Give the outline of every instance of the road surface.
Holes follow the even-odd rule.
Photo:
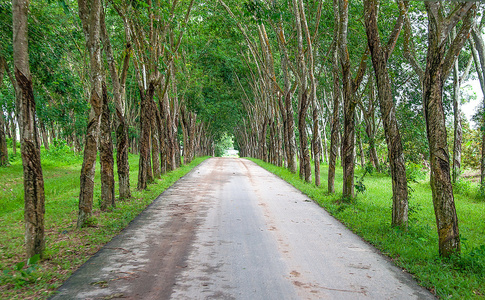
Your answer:
[[[60,289],[53,299],[289,299],[433,299],[432,295],[414,282],[412,278],[347,229],[306,196],[282,180],[247,160],[235,158],[212,158],[204,162],[161,195],[126,229],[83,265]]]

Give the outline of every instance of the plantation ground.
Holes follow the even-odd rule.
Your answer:
[[[461,258],[443,260],[438,257],[437,237],[429,183],[425,177],[418,177],[418,181],[411,184],[412,190],[410,204],[410,228],[405,232],[390,227],[391,209],[391,182],[388,176],[381,174],[367,175],[362,182],[367,190],[352,203],[341,203],[339,194],[327,195],[325,184],[318,188],[304,182],[286,170],[255,160],[259,164],[286,180],[315,200],[346,225],[393,259],[395,263],[414,275],[421,284],[442,298],[468,299],[485,297],[485,202],[476,185],[464,181],[455,186],[456,204],[459,220],[463,254]],[[15,264],[26,260],[23,247],[23,203],[22,166],[19,158],[14,160],[9,168],[0,168],[0,269],[8,274],[1,273],[0,298],[11,299],[45,298],[63,282],[68,276],[123,228],[164,190],[204,158],[197,159],[190,165],[167,175],[143,192],[133,191],[133,199],[125,202],[119,202],[113,211],[99,214],[99,183],[95,192],[95,211],[96,223],[91,227],[80,230],[75,229],[79,188],[79,174],[82,158],[73,154],[67,148],[59,147],[42,153],[46,193],[46,249],[45,258],[31,276],[22,276],[15,268]],[[131,185],[136,186],[138,156],[130,156]],[[336,190],[341,190],[341,169],[337,169]],[[326,182],[327,166],[322,166],[322,182]],[[357,179],[363,174],[357,171]]]
[[[40,262],[37,269],[30,275],[23,275],[14,268],[17,263],[26,261],[23,244],[24,225],[23,220],[23,205],[22,164],[18,157],[11,162],[11,166],[0,169],[0,271],[0,299],[31,299],[46,298],[81,265],[117,234],[163,191],[206,158],[197,158],[190,164],[165,175],[154,183],[145,191],[135,191],[138,168],[138,156],[131,155],[129,159],[130,167],[130,180],[132,187],[132,199],[116,203],[116,208],[109,212],[100,213],[99,209],[100,189],[99,171],[97,169],[95,181],[94,210],[95,221],[92,226],[81,230],[76,229],[76,221],[78,208],[79,180],[82,157],[71,153],[69,148],[60,146],[49,151],[42,151],[42,160],[45,184],[46,202],[45,224],[46,238],[45,259]]]

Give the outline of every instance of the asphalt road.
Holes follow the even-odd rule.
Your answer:
[[[232,158],[213,158],[204,162],[161,195],[125,230],[85,264],[63,285],[52,299],[278,299],[432,299],[433,295],[416,284],[412,278],[347,229],[316,204],[290,185],[248,160]]]

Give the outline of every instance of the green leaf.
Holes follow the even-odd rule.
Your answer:
[[[14,270],[20,271],[25,266],[25,262],[20,262],[16,264],[14,268]]]
[[[27,264],[28,265],[32,265],[37,263],[40,259],[40,254],[37,254],[28,259]]]

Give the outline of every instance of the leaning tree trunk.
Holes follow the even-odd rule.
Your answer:
[[[99,147],[100,153],[101,190],[101,204],[100,206],[101,210],[105,211],[111,208],[115,207],[115,193],[114,170],[113,147],[111,132],[111,115],[109,110],[108,101],[107,88],[103,82],[103,102],[100,129]]]
[[[97,152],[97,143],[100,119],[102,108],[102,87],[101,58],[100,35],[100,18],[101,4],[99,0],[78,0],[79,14],[81,20],[86,41],[86,48],[89,50],[91,74],[91,92],[90,99],[91,109],[85,140],[83,163],[81,171],[80,182],[79,212],[77,223],[78,228],[84,227],[92,213],[94,186],[94,181],[95,167]]]
[[[426,70],[424,75],[423,98],[430,154],[431,174],[430,179],[439,240],[439,252],[441,256],[447,257],[460,251],[460,240],[458,226],[458,220],[455,207],[450,172],[450,160],[447,142],[447,133],[445,125],[445,117],[442,98],[443,94],[443,83],[446,79],[461,49],[469,34],[477,6],[473,3],[463,3],[459,9],[453,11],[451,16],[444,21],[441,14],[441,2],[425,2],[428,15],[428,48]],[[447,52],[441,42],[447,39],[451,30],[462,18],[463,23],[458,34],[453,40]]]
[[[24,202],[25,206],[24,211],[26,252],[28,257],[38,254],[42,257],[45,246],[44,231],[44,215],[45,209],[44,204],[45,200],[43,176],[40,157],[40,148],[38,142],[38,136],[35,119],[36,106],[33,93],[32,80],[29,67],[28,46],[28,24],[27,17],[29,4],[27,0],[12,0],[13,27],[13,44],[14,66],[16,80],[22,96],[20,100],[21,106],[22,122],[21,149],[24,180]]]

